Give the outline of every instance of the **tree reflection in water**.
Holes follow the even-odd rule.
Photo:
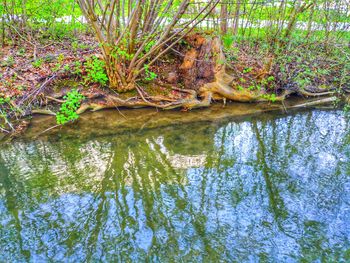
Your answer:
[[[18,142],[3,146],[0,152],[0,261],[94,261],[103,260],[135,261],[147,258],[153,261],[195,260],[264,261],[311,261],[318,260],[335,261],[349,259],[350,186],[349,141],[349,122],[337,111],[328,112],[314,111],[285,116],[264,115],[244,121],[220,123],[206,123],[167,127],[96,138],[68,140],[53,138],[28,142]]]

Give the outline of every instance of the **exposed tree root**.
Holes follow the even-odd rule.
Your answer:
[[[334,96],[332,97],[330,97],[314,101],[312,101],[304,103],[291,106],[288,108],[303,108],[316,106],[323,105],[335,102],[338,98]]]
[[[207,38],[200,34],[193,34],[186,39],[192,48],[186,52],[180,67],[181,77],[186,85],[189,89],[182,89],[170,86],[174,90],[183,94],[182,99],[176,99],[161,95],[150,96],[142,87],[136,84],[136,88],[138,95],[127,99],[123,99],[116,94],[105,94],[101,96],[89,97],[88,101],[83,102],[77,113],[80,114],[88,110],[95,111],[105,109],[124,107],[129,108],[152,107],[166,110],[179,108],[186,109],[192,109],[210,106],[212,100],[228,100],[238,102],[262,102],[271,101],[283,102],[287,97],[293,93],[308,97],[312,97],[334,95],[336,91],[315,88],[303,90],[303,89],[290,90],[286,89],[278,95],[268,93],[264,90],[252,90],[240,88],[234,77],[228,74],[225,68],[225,56],[222,49],[221,41],[216,37]],[[53,112],[44,110],[36,110],[32,113],[53,114]],[[64,102],[57,98],[46,96],[47,99],[60,103]],[[262,75],[268,74],[267,69],[262,73],[257,72],[257,78],[261,78]]]
[[[332,95],[336,92],[333,91],[321,92],[312,93],[304,90],[299,90],[297,93],[303,96],[309,97],[313,97],[324,96]]]
[[[56,115],[53,111],[45,109],[33,109],[35,110],[31,110],[31,114],[35,114],[50,115],[54,116]]]
[[[166,110],[169,109],[183,108],[187,109],[191,109],[203,107],[209,107],[211,100],[210,94],[202,100],[198,100],[196,97],[196,92],[195,92],[184,99],[176,100],[178,101],[169,102],[166,100],[155,102],[148,100],[146,100],[144,96],[140,101],[140,99],[124,100],[114,95],[109,95],[104,98],[103,101],[95,102],[82,103],[81,107],[77,111],[78,115],[88,110],[95,111],[106,109],[116,108],[120,107],[131,108],[154,107]]]

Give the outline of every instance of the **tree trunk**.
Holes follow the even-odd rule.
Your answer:
[[[316,3],[316,1],[314,1],[313,4],[313,6],[311,7],[309,19],[307,27],[307,33],[306,38],[309,38],[311,34],[312,28],[312,23],[314,16],[315,9]]]
[[[227,19],[228,15],[227,8],[227,4],[225,3],[221,3],[221,7],[220,20],[221,34],[225,35],[227,32]]]
[[[240,4],[241,6],[240,0],[238,0],[238,2],[236,4],[235,12],[233,22],[233,34],[236,35],[237,35],[239,26],[239,20],[240,8]]]

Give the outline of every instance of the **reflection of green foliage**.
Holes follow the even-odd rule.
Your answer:
[[[65,97],[63,97],[67,100],[61,105],[60,111],[57,113],[56,118],[56,122],[59,124],[65,124],[68,122],[75,120],[79,118],[79,116],[76,112],[76,111],[79,107],[81,102],[84,98],[85,97],[76,90],[75,89],[70,92],[69,91]]]

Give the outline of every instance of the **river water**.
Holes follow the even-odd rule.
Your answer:
[[[262,113],[249,117],[212,119],[205,121],[146,126],[111,128],[117,112],[97,116],[92,122],[85,121],[84,128],[79,126],[45,133],[35,139],[27,137],[0,146],[0,262],[86,262],[107,261],[198,262],[350,262],[350,122],[342,111],[315,110],[290,113]],[[174,121],[178,113],[168,113]],[[151,123],[151,118],[144,123]]]

